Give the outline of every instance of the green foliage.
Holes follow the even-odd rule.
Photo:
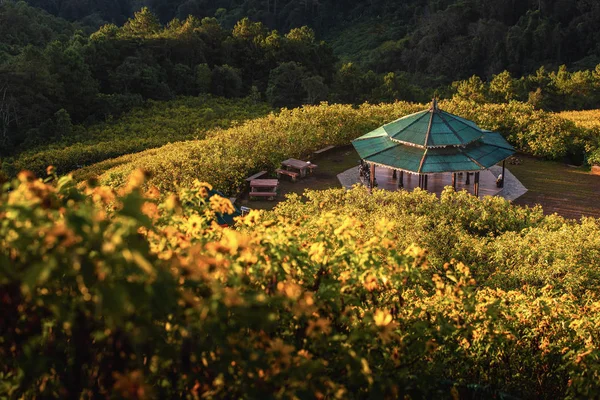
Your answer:
[[[489,91],[491,96],[495,102],[508,102],[511,100],[515,99],[517,95],[514,81],[511,75],[508,71],[504,71],[499,74],[494,75],[492,79],[489,83]]]
[[[73,125],[69,114],[66,110],[62,109],[56,113],[54,117],[55,129],[55,134],[57,138],[66,138],[71,136],[73,132]]]
[[[590,153],[587,159],[588,164],[593,165],[600,166],[600,149],[596,149]]]
[[[512,77],[509,71],[505,71],[493,76],[489,83],[485,83],[476,75],[465,81],[457,81],[452,84],[452,93],[460,98],[479,102],[507,103],[513,100],[525,101],[540,109],[556,111],[565,110],[578,110],[598,107],[600,99],[600,75],[597,71],[599,67],[593,70],[588,70],[569,72],[566,66],[562,65],[555,71],[547,72],[543,66],[534,73],[517,79]]]
[[[212,72],[207,64],[198,64],[195,69],[195,84],[198,89],[199,93],[209,93],[211,87],[212,79]]]
[[[303,81],[308,78],[305,68],[294,62],[289,62],[281,64],[270,72],[269,78],[269,82],[266,93],[268,99],[271,104],[276,107],[281,107],[286,105],[290,105],[295,107],[299,106],[305,102],[308,94]],[[311,83],[318,83],[316,82],[308,82]],[[312,88],[317,90],[319,88]]]
[[[123,184],[130,173],[139,167],[147,170],[151,176],[149,182],[163,190],[173,190],[176,184],[187,187],[196,179],[210,182],[216,188],[228,194],[235,194],[248,175],[266,168],[273,170],[279,167],[281,161],[290,157],[301,157],[327,145],[343,145],[358,136],[396,117],[420,110],[424,106],[403,102],[375,106],[366,104],[357,108],[347,105],[329,105],[325,103],[318,106],[306,106],[290,110],[284,109],[278,114],[252,120],[225,130],[214,130],[206,139],[169,144],[163,147],[102,162],[76,172],[75,177],[80,180],[98,176],[102,183],[117,186]]]
[[[27,169],[39,174],[43,173],[48,165],[53,165],[58,171],[65,173],[86,165],[127,154],[161,146],[170,142],[204,138],[208,130],[218,128],[227,128],[234,123],[266,114],[271,109],[263,103],[256,103],[249,100],[231,100],[206,96],[202,97],[183,97],[167,102],[158,102],[150,101],[142,107],[136,108],[119,119],[87,127],[79,126],[72,127],[73,134],[63,136],[50,146],[42,146],[16,156],[8,170],[14,173],[21,169]],[[57,116],[57,122],[49,125],[50,134],[58,134],[59,121]],[[68,128],[65,121],[62,130]],[[113,102],[120,99],[106,99]]]
[[[221,66],[218,66],[213,69],[211,79],[211,92],[218,96],[233,97],[238,97],[241,95],[242,83],[239,70],[228,65]]]
[[[567,221],[555,216],[544,217],[540,209],[520,209],[497,197],[479,200],[465,193],[443,192],[441,199],[419,190],[412,193],[338,189],[292,197],[273,212],[253,212],[238,222],[238,231],[214,225],[215,212],[231,212],[231,202],[218,196],[206,201],[208,185],[197,181],[163,198],[156,188],[143,192],[144,174],[137,170],[118,193],[108,187],[77,188],[72,178],[51,178],[45,183],[24,172],[0,194],[0,285],[4,315],[0,354],[2,358],[0,396],[37,397],[223,398],[308,397],[345,398],[506,397],[555,399],[598,396],[598,312],[597,243],[600,227],[597,220]],[[457,260],[449,263],[440,258],[454,254],[472,259],[472,269]]]
[[[53,135],[45,134],[54,114],[61,109],[66,109],[75,123],[99,121],[109,115],[117,116],[139,103],[139,95],[142,99],[169,100],[178,95],[194,95],[206,93],[229,97],[243,97],[255,88],[261,96],[266,92],[270,72],[280,63],[294,62],[314,75],[324,77],[323,82],[311,82],[311,101],[323,100],[328,91],[327,84],[333,72],[335,60],[326,44],[315,40],[313,31],[307,28],[299,28],[287,36],[281,36],[275,31],[270,31],[262,24],[242,18],[232,31],[224,30],[216,19],[188,16],[184,19],[175,19],[163,26],[149,7],[144,7],[121,27],[109,23],[88,37],[81,32],[73,32],[50,43],[30,41],[46,48],[28,47],[20,41],[14,43],[10,37],[0,40],[0,54],[7,52],[12,55],[0,63],[0,90],[8,92],[0,105],[1,110],[9,103],[15,115],[8,123],[3,118],[1,155],[5,156],[53,140]],[[15,25],[23,21],[16,16],[33,12],[29,8],[13,6],[11,1],[6,10],[0,7],[0,21],[9,16],[15,17]],[[307,95],[301,95],[300,100],[284,101],[281,105],[300,105]]]
[[[157,18],[147,7],[143,7],[140,11],[135,13],[133,18],[129,19],[124,25],[122,30],[124,35],[133,36],[146,36],[158,33],[160,28],[160,24]]]
[[[441,103],[441,107],[448,111],[474,121],[483,128],[500,132],[519,150],[532,155],[554,159],[559,159],[565,156],[578,155],[583,154],[584,149],[590,142],[590,133],[586,130],[577,127],[571,122],[562,118],[558,115],[536,109],[529,104],[513,101],[507,104],[476,103],[471,101],[466,101],[458,100]]]
[[[459,99],[464,100],[470,101],[478,103],[483,103],[486,98],[486,90],[485,85],[482,81],[480,77],[474,75],[467,80],[453,83],[453,87],[456,91],[456,95]]]
[[[24,2],[3,1],[0,8],[0,49],[4,50],[11,56],[17,55],[21,49],[29,45],[41,47],[61,37],[67,37],[73,34],[77,30],[78,26],[44,12],[28,5]],[[0,64],[8,60],[6,59],[0,59]]]
[[[301,157],[327,145],[346,145],[355,138],[385,123],[411,113],[424,109],[427,105],[402,102],[372,105],[366,103],[357,108],[347,105],[332,105],[306,106],[246,122],[226,130],[214,131],[206,139],[172,144],[159,149],[129,155],[97,164],[76,173],[79,180],[99,175],[103,183],[116,186],[120,186],[135,168],[143,168],[152,174],[151,183],[163,189],[173,190],[175,182],[186,187],[196,178],[210,182],[219,189],[229,194],[235,194],[245,178],[255,172],[264,169],[277,169],[282,160],[291,157]],[[483,128],[501,132],[520,150],[534,155],[553,159],[575,154],[583,154],[583,149],[589,142],[588,131],[578,128],[572,123],[553,114],[538,110],[527,104],[515,102],[507,104],[481,104],[465,101],[454,100],[440,102],[440,108],[475,121]]]
[[[311,76],[305,77],[302,81],[302,86],[306,93],[306,97],[304,100],[304,104],[315,104],[322,101],[326,100],[328,96],[328,88],[321,76]]]
[[[369,93],[368,84],[365,80],[361,70],[353,63],[345,63],[340,68],[335,75],[333,84],[335,95],[335,100],[342,103],[352,104],[364,101],[364,98],[356,98],[356,95],[365,96]]]

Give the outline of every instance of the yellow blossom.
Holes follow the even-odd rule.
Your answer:
[[[319,318],[315,320],[309,320],[307,329],[306,330],[306,334],[309,336],[316,336],[320,334],[324,334],[326,335],[331,332],[330,321],[324,318]]]
[[[210,206],[213,211],[218,213],[225,214],[232,214],[235,210],[230,200],[216,194],[210,198]]]
[[[398,324],[393,321],[393,316],[386,310],[377,310],[374,315],[374,321],[376,326],[378,327],[380,336],[383,341],[386,342],[392,339],[394,335],[394,331]]]

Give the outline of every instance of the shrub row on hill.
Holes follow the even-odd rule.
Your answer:
[[[513,233],[517,245],[528,246],[527,235],[544,229],[556,233],[591,229],[597,238],[600,227],[561,222],[557,217],[544,218],[538,210],[516,209],[499,199],[480,202],[472,197],[446,192],[440,201],[422,192],[395,194],[376,191],[372,198],[363,190],[310,193],[306,207],[294,198],[273,213],[252,213],[241,222],[239,232],[212,224],[214,213],[232,210],[229,201],[218,196],[206,201],[207,185],[198,182],[162,200],[157,188],[142,192],[144,177],[136,172],[118,192],[108,187],[87,188],[85,194],[67,177],[50,186],[22,172],[10,191],[0,193],[0,288],[3,314],[0,347],[0,396],[19,398],[127,397],[132,398],[413,398],[452,397],[589,398],[598,396],[600,305],[592,290],[581,294],[538,284],[512,288],[489,285],[476,267],[483,281],[475,281],[466,265],[456,261],[442,265],[417,246],[403,247],[404,219],[397,220],[396,214],[413,215],[419,229],[428,230],[449,210],[443,229],[460,231],[459,246],[476,246],[479,241]],[[539,255],[540,263],[585,252],[585,239],[574,234],[570,247]],[[598,253],[589,248],[588,261],[565,265],[563,272],[573,274],[598,264]],[[436,246],[456,245],[456,238]],[[522,257],[523,267],[536,259]]]
[[[600,165],[600,110],[589,110],[587,111],[568,111],[559,113],[558,116],[573,122],[580,128],[588,131],[591,137],[588,145],[587,162],[591,165]]]
[[[327,145],[346,145],[353,139],[387,122],[428,107],[424,105],[402,102],[374,105],[364,104],[357,108],[347,105],[331,105],[307,106],[291,110],[285,109],[278,114],[256,119],[226,130],[215,130],[206,139],[171,144],[157,150],[152,150],[104,162],[78,172],[77,179],[83,179],[100,175],[102,183],[119,186],[135,168],[142,168],[152,173],[151,183],[165,189],[173,189],[175,183],[185,186],[197,178],[211,183],[225,192],[234,193],[247,175],[261,169],[276,169],[282,160],[291,157],[300,157]],[[570,122],[522,103],[476,105],[472,102],[442,102],[442,108],[474,120],[483,128],[500,131],[522,151],[538,156],[556,158],[578,151],[586,140],[587,132],[576,127]]]
[[[600,260],[600,226],[594,218],[585,218],[578,222],[553,215],[545,217],[541,207],[529,208],[516,207],[500,197],[476,198],[465,191],[456,193],[449,188],[438,198],[435,194],[420,190],[415,192],[375,190],[371,196],[366,190],[346,191],[340,188],[323,191],[311,191],[302,196],[290,195],[287,201],[279,204],[274,211],[274,215],[293,220],[307,216],[332,215],[342,219],[349,215],[361,221],[362,227],[355,234],[364,242],[376,236],[374,228],[381,219],[393,220],[395,244],[402,249],[414,244],[428,250],[428,259],[434,269],[442,272],[445,261],[455,259],[470,266],[474,277],[481,285],[508,290],[520,290],[524,285],[541,288],[548,285],[565,292],[572,293],[588,300],[597,299],[600,292],[600,274],[595,267]],[[307,234],[315,235],[321,230],[319,218],[314,217],[302,226]]]
[[[597,140],[591,132],[582,127],[577,127],[573,122],[563,118],[558,114],[537,110],[530,104],[513,101],[506,104],[482,104],[466,101],[451,101],[443,104],[448,111],[474,121],[481,127],[489,130],[501,132],[519,151],[536,156],[551,159],[560,159],[566,156],[581,162],[585,151],[589,150],[596,144]]]
[[[3,166],[12,177],[21,169],[27,169],[41,175],[50,164],[60,172],[64,173],[105,160],[162,146],[168,143],[193,139],[203,139],[208,129],[227,128],[234,123],[265,115],[270,111],[270,107],[263,103],[255,103],[248,99],[229,99],[207,96],[182,97],[175,100],[163,102],[149,100],[143,107],[135,109],[116,121],[110,121],[88,127],[78,126],[69,128],[70,132],[66,134],[57,142],[47,146],[32,149],[19,155],[13,160],[7,161]]]

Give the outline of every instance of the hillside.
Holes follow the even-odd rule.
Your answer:
[[[369,0],[0,0],[0,361],[0,399],[352,399],[600,399],[600,259],[600,178],[589,171],[600,162],[600,2],[589,0]],[[435,191],[394,189],[403,183],[388,168],[377,175],[380,187],[356,185],[360,158],[351,141],[393,120],[393,127],[428,130],[401,148],[379,130],[369,135],[372,152],[386,162],[390,153],[417,154],[411,188],[429,163],[461,169],[460,188],[471,189],[468,171],[495,163],[481,161],[502,144],[507,161],[502,180],[488,170],[484,183],[500,196],[481,198],[448,186]],[[295,180],[246,182],[253,173],[275,178],[287,158],[299,158],[298,169],[312,172]],[[517,178],[525,186],[514,203],[504,199]],[[432,107],[408,125],[396,119]],[[262,185],[276,192],[246,194],[248,188]],[[433,114],[437,107],[456,116]],[[471,181],[478,189],[479,173]]]
[[[477,199],[465,193],[444,192],[440,199],[419,189],[413,193],[339,189],[294,196],[270,213],[251,212],[235,230],[212,224],[214,214],[232,211],[229,201],[218,196],[206,199],[208,185],[198,181],[161,201],[158,189],[142,190],[145,175],[137,171],[118,192],[108,187],[90,187],[81,192],[70,178],[50,178],[46,184],[25,173],[0,198],[0,284],[4,314],[0,353],[2,357],[0,395],[18,397],[58,397],[101,394],[139,399],[194,396],[220,398],[286,398],[290,395],[350,398],[447,397],[587,398],[598,395],[598,274],[600,226],[597,220],[568,221],[556,216],[545,217],[540,208],[518,208],[499,198]]]
[[[172,0],[168,2],[153,0],[88,1],[77,4],[70,2],[57,3],[44,0],[29,0],[30,4],[41,7],[58,16],[72,20],[100,18],[112,23],[121,24],[143,5],[147,5],[165,24],[174,18],[185,19],[189,14],[199,18],[216,16],[226,28],[231,29],[243,17],[262,22],[269,28],[285,31],[306,25],[316,30],[320,37],[329,40],[339,57],[360,63],[376,72],[405,71],[411,73],[424,73],[432,78],[442,78],[447,83],[476,74],[485,78],[506,70],[518,76],[533,72],[543,65],[556,67],[562,64],[580,68],[591,68],[600,62],[600,49],[594,45],[600,39],[596,28],[600,22],[600,5],[585,0],[567,1],[552,0],[504,1],[472,0],[406,1],[377,0],[367,3],[355,0],[340,2],[332,0],[314,1],[266,0]]]
[[[196,139],[204,139],[210,130],[229,127],[247,120],[265,115],[272,110],[267,104],[259,103],[246,99],[236,99],[214,98],[208,95],[194,97],[183,97],[164,102],[150,101],[126,113],[117,119],[91,125],[67,125],[69,131],[53,143],[34,147],[4,161],[3,169],[10,175],[16,175],[21,169],[27,169],[37,174],[43,174],[48,165],[53,165],[59,173],[65,173],[109,159],[158,147],[170,143]]]
[[[118,2],[107,8],[107,2],[32,2],[60,17],[53,16],[41,9],[7,0],[0,5],[0,20],[6,35],[0,35],[0,115],[0,158],[54,144],[60,144],[72,134],[71,125],[89,125],[117,117],[149,100],[169,101],[179,96],[247,97],[256,102],[268,102],[274,109],[326,102],[351,104],[403,101],[426,102],[435,94],[447,98],[455,96],[478,102],[506,103],[515,99],[551,111],[588,109],[600,107],[600,69],[596,67],[595,30],[590,30],[598,13],[594,6],[584,1],[559,5],[552,2],[515,3],[511,5],[478,1],[374,2],[369,8],[356,1],[344,8],[332,2],[312,3],[280,2],[231,2],[207,6],[202,2]],[[89,18],[107,18],[106,24],[91,23]],[[109,8],[122,17],[104,15]]]

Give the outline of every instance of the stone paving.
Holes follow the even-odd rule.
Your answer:
[[[495,183],[502,170],[502,166],[494,166],[487,170],[480,172],[480,197],[487,196],[500,196],[508,200],[513,201],[528,191],[515,176],[508,169],[504,169],[506,174],[504,188],[497,188]],[[393,191],[397,190],[398,180],[393,178],[391,170],[384,168],[376,168],[375,174],[379,188]],[[445,186],[451,185],[451,173],[430,175],[428,183],[428,190],[439,195]],[[354,185],[360,183],[358,167],[354,167],[339,174],[337,176],[342,186],[348,189]],[[466,190],[472,194],[474,191],[473,186],[474,176],[471,176],[469,186],[465,182],[465,176],[464,175],[457,178],[457,190]],[[418,176],[404,173],[404,190],[413,190],[418,184]]]
[[[505,178],[504,187],[497,195],[502,197],[508,200],[512,201],[518,198],[527,192],[528,190],[509,170],[508,168],[505,168],[505,172],[506,176]],[[497,178],[502,172],[502,166],[493,166],[488,170]]]

